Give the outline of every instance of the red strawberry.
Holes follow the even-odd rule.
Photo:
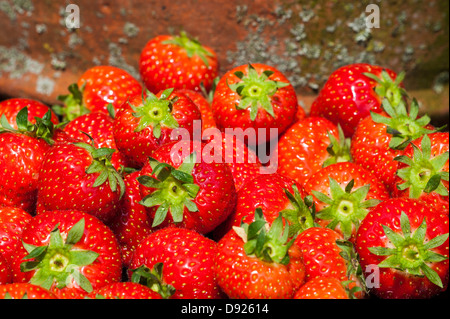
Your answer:
[[[19,208],[11,207],[0,207],[0,254],[10,263],[13,259],[16,251],[21,243],[22,232],[24,227],[29,223],[32,218],[30,214],[23,210]]]
[[[419,107],[417,101],[413,100],[410,106],[410,111],[407,113],[407,105],[403,102],[392,106],[386,98],[383,103],[383,112],[379,113],[374,113],[360,121],[357,126],[351,142],[351,154],[354,162],[369,170],[377,176],[387,186],[389,191],[392,192],[397,169],[399,163],[393,159],[401,155],[406,146],[412,141],[424,135],[433,132],[433,127],[429,125],[430,119],[427,115],[418,118]]]
[[[182,89],[177,91],[183,94],[190,98],[195,104],[198,108],[201,114],[202,128],[202,132],[209,128],[216,128],[216,124],[214,118],[211,108],[211,105],[207,98],[201,93],[193,90]]]
[[[9,263],[6,260],[2,255],[1,253],[0,255],[0,286],[3,285],[7,284],[12,282],[12,276]]]
[[[194,129],[193,122],[196,120],[201,120],[201,114],[194,102],[185,95],[171,89],[161,91],[156,95],[148,91],[146,97],[137,96],[127,104],[116,114],[113,131],[116,143],[119,150],[130,162],[134,166],[140,168],[146,163],[148,158],[156,148],[177,138],[176,134],[171,135],[175,129],[180,128],[186,129],[189,135],[188,138],[192,138]]]
[[[89,136],[94,140],[96,147],[100,148],[104,147],[117,150],[113,132],[113,119],[105,113],[101,112],[94,112],[82,115],[71,121],[65,125],[64,130],[70,137],[87,143],[91,143]],[[117,151],[112,154],[111,161],[114,167],[119,170],[121,166],[127,166],[124,156],[119,152]]]
[[[382,298],[403,299],[430,298],[447,289],[449,277],[449,252],[448,231],[449,219],[448,214],[437,212],[419,200],[408,198],[394,198],[381,203],[368,214],[360,226],[357,235],[356,246],[362,268],[365,273],[367,283],[373,294]]]
[[[47,290],[39,286],[27,283],[10,283],[12,284],[0,285],[0,299],[58,299],[54,294]]]
[[[141,76],[148,90],[154,93],[170,88],[195,90],[200,91],[202,83],[207,91],[209,91],[215,78],[218,76],[219,64],[216,54],[212,49],[189,37],[182,31],[179,36],[165,35],[160,35],[148,41],[148,42],[142,50],[139,63],[139,68]]]
[[[151,289],[150,288],[140,284],[131,282],[117,282],[99,288],[91,292],[88,296],[88,298],[103,299],[161,299],[161,295]]]
[[[192,230],[174,227],[167,227],[156,231],[151,234],[141,242],[134,253],[131,265],[132,275],[131,280],[135,282],[143,282],[150,287],[157,286],[163,297],[177,299],[216,299],[222,296],[216,281],[213,269],[215,255],[217,251],[217,243]],[[152,274],[151,270],[157,272]]]
[[[304,281],[305,271],[300,250],[294,243],[293,239],[289,240],[289,226],[283,227],[283,221],[281,215],[274,221],[269,230],[261,209],[256,209],[255,214],[255,221],[250,224],[244,224],[229,231],[218,243],[218,252],[215,263],[215,270],[218,283],[227,296],[233,299],[283,299],[292,298]]]
[[[316,212],[315,217],[319,225],[333,229],[342,234],[345,239],[353,240],[357,229],[369,210],[380,202],[386,200],[390,197],[388,192],[383,183],[367,170],[354,163],[348,162],[331,164],[310,176],[305,186],[305,191],[314,197]]]
[[[142,170],[143,176],[138,177],[141,187],[142,200],[141,204],[147,207],[147,212],[151,218],[153,227],[164,227],[168,225],[175,225],[195,230],[203,234],[210,232],[225,220],[232,212],[236,203],[236,192],[231,171],[227,163],[219,163],[204,161],[206,145],[199,143],[196,147],[192,141],[183,141],[167,143],[156,150]]]
[[[276,138],[284,132],[293,122],[298,106],[297,96],[293,87],[285,76],[276,68],[263,64],[256,63],[251,65],[242,65],[228,71],[217,83],[212,103],[212,109],[217,126],[223,131],[227,128],[240,128],[244,130],[251,128],[255,130],[254,136],[249,136],[247,143],[251,146],[264,143],[272,138]],[[277,129],[276,136],[272,135],[270,129]]]
[[[344,137],[342,131],[330,121],[324,118],[318,117],[308,117],[293,124],[281,137],[278,143],[276,151],[272,155],[270,165],[277,167],[277,172],[293,179],[299,183],[304,184],[311,175],[319,170],[323,167],[333,163],[347,161],[351,160],[350,154],[350,141]]]
[[[377,66],[363,63],[357,63],[341,67],[332,73],[312,105],[310,113],[311,116],[321,116],[326,118],[336,124],[340,124],[346,136],[348,137],[352,136],[360,120],[370,115],[370,111],[377,112],[381,110],[380,108],[383,97],[388,97],[395,105],[402,97],[403,91],[399,86],[405,74],[397,77],[396,73],[391,70]]]
[[[42,118],[49,110],[51,113],[50,121],[55,125],[59,124],[59,120],[55,113],[51,111],[49,107],[41,102],[36,100],[24,98],[12,98],[0,102],[0,117],[4,115],[6,119],[11,125],[15,129],[17,129],[17,125],[15,121],[19,111],[26,107],[27,107],[28,111],[28,121],[33,124],[37,123],[35,117]]]
[[[295,294],[294,299],[350,299],[348,294],[345,288],[341,282],[337,278],[331,277],[315,277],[309,281],[304,284]]]
[[[56,210],[80,210],[93,215],[105,222],[110,222],[117,212],[119,207],[119,201],[125,191],[125,187],[122,178],[111,163],[111,156],[115,150],[107,148],[96,148],[92,145],[81,142],[58,144],[54,145],[45,155],[39,175],[38,186],[37,212]]]
[[[24,229],[22,237],[23,245],[17,253],[12,264],[13,278],[14,282],[27,282],[41,286],[49,290],[60,298],[82,298],[93,290],[110,283],[120,281],[122,266],[118,244],[112,231],[98,219],[86,213],[78,211],[50,211],[36,216],[30,222]]]
[[[143,88],[140,83],[127,72],[117,67],[103,65],[90,68],[80,76],[77,83],[70,85],[68,89],[70,93],[66,95],[59,96],[58,99],[65,104],[61,107],[54,107],[55,112],[64,117],[65,119],[70,121],[79,116],[88,113],[92,111],[101,112],[108,114],[107,106],[111,104],[116,111],[131,98],[142,93]]]
[[[399,157],[394,158],[400,163],[398,168],[393,195],[396,197],[404,197],[419,198],[431,206],[437,211],[443,212],[448,214],[449,210],[449,132],[438,132],[432,133],[412,142]]]

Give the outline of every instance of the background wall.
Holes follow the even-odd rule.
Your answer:
[[[149,39],[159,34],[174,33],[184,30],[201,42],[215,49],[220,59],[222,74],[233,66],[251,62],[264,62],[277,67],[286,73],[296,88],[306,110],[317,91],[333,70],[342,65],[354,62],[367,62],[388,67],[398,72],[407,70],[406,87],[421,101],[423,109],[432,115],[435,121],[447,121],[449,105],[448,81],[449,75],[449,2],[440,0],[430,1],[413,0],[405,1],[366,1],[220,0],[150,0],[96,1],[0,0],[0,97],[25,96],[39,99],[50,104],[55,103],[57,95],[65,93],[68,85],[74,82],[89,67],[100,64],[110,64],[126,69],[137,78],[140,51]],[[367,29],[364,22],[366,5],[374,3],[380,7],[380,28]],[[72,2],[80,7],[81,28],[70,30],[65,25],[66,8]]]

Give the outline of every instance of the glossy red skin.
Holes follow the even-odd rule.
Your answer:
[[[130,269],[135,269],[141,265],[145,265],[151,269],[158,263],[163,263],[162,278],[164,283],[172,285],[176,290],[171,299],[217,299],[223,297],[222,293],[217,284],[213,267],[214,265],[214,258],[217,252],[217,243],[210,239],[192,230],[170,226],[154,232],[141,242],[134,253]]]
[[[156,148],[164,144],[172,141],[171,136],[174,129],[162,126],[160,138],[153,137],[153,129],[151,124],[139,132],[134,132],[139,124],[139,119],[133,116],[134,111],[131,108],[129,104],[135,106],[142,106],[142,96],[137,96],[129,101],[131,102],[123,106],[116,115],[113,127],[113,132],[117,147],[127,160],[132,167],[141,168],[147,162],[148,158]],[[201,114],[194,102],[185,95],[175,91],[169,97],[170,100],[178,96],[178,100],[173,104],[172,114],[179,124],[179,128],[185,128],[189,134],[189,138],[193,139],[194,120],[201,120]],[[173,138],[177,139],[178,134]],[[158,97],[163,92],[159,92]]]
[[[31,214],[19,208],[11,207],[0,207],[0,254],[6,259],[8,263],[12,261],[14,257],[16,250],[21,243],[21,239],[23,230],[25,226],[29,223],[32,218]]]
[[[137,283],[129,282],[117,282],[102,287],[92,292],[88,296],[88,298],[96,299],[98,297],[108,299],[162,299],[161,295],[149,288],[143,285]]]
[[[241,128],[245,131],[248,127],[256,130],[256,143],[260,144],[270,140],[270,128],[278,128],[278,137],[291,125],[295,118],[298,106],[297,96],[292,85],[278,89],[275,94],[270,97],[274,112],[275,117],[273,117],[260,107],[255,121],[250,120],[250,109],[242,110],[237,109],[236,106],[241,99],[238,93],[231,90],[228,85],[241,81],[234,73],[240,71],[247,75],[248,71],[248,65],[242,65],[228,71],[219,81],[216,87],[212,103],[212,109],[217,126],[223,131],[227,128]],[[288,79],[277,69],[268,65],[256,63],[252,65],[259,74],[267,70],[275,72],[269,78],[270,80],[289,83]],[[266,134],[262,135],[258,134],[258,128],[266,128]]]
[[[207,46],[202,46],[214,56],[206,57],[208,64],[207,66],[199,57],[195,55],[190,59],[186,52],[182,47],[172,44],[165,44],[162,42],[172,39],[173,35],[160,35],[148,41],[142,50],[139,62],[139,68],[142,79],[148,90],[154,93],[168,88],[185,89],[200,91],[200,85],[203,81],[206,90],[209,91],[215,78],[218,76],[219,68],[219,64],[218,59],[214,50]]]
[[[12,276],[9,263],[6,260],[3,256],[4,255],[0,254],[0,286],[3,285],[8,284],[12,282]]]
[[[30,213],[34,212],[36,203],[37,189],[37,184],[42,161],[46,152],[50,149],[50,145],[42,139],[38,139],[22,134],[7,132],[0,134],[0,152],[2,155],[0,158],[0,205],[17,207],[25,210]]]
[[[142,85],[126,71],[117,67],[103,65],[90,68],[82,74],[77,83],[80,89],[80,91],[84,84],[83,97],[83,104],[89,111],[98,112],[102,112],[108,115],[107,106],[111,103],[116,111],[120,108],[119,107],[135,95],[140,95],[143,89]]]
[[[373,275],[374,269],[366,270],[367,265],[377,265],[387,257],[383,256],[377,256],[371,253],[368,249],[370,247],[393,247],[387,238],[382,227],[384,225],[389,227],[396,232],[402,233],[400,226],[400,216],[402,211],[408,216],[411,226],[411,232],[413,233],[425,218],[427,225],[425,240],[427,241],[438,236],[449,232],[449,219],[448,214],[438,213],[420,200],[408,198],[393,198],[380,204],[368,214],[361,224],[358,231],[355,247],[360,257],[360,262],[363,272],[367,270],[366,275]],[[431,250],[447,257],[447,259],[441,262],[427,265],[438,273],[444,285],[443,289],[433,284],[425,277],[412,276],[402,271],[389,268],[376,268],[379,273],[379,277],[380,288],[372,288],[372,293],[380,298],[395,299],[404,299],[429,298],[447,290],[449,278],[449,242],[447,238],[445,243],[438,247]]]
[[[79,210],[89,213],[107,223],[114,217],[118,210],[119,206],[120,186],[117,184],[117,191],[113,192],[110,187],[108,180],[98,187],[92,187],[100,173],[95,173],[87,174],[86,170],[91,164],[93,159],[90,153],[84,149],[73,144],[59,144],[53,146],[45,155],[39,177],[38,188],[37,213],[42,213],[43,211],[62,210]]]
[[[16,299],[58,299],[54,294],[47,290],[39,286],[34,285],[27,283],[9,283],[11,284],[0,285],[0,299],[5,299],[7,293],[11,297],[9,298]]]
[[[25,98],[12,98],[0,102],[0,117],[4,115],[13,128],[17,129],[16,118],[17,114],[26,106],[28,110],[28,119],[32,124],[36,123],[35,117],[41,118],[51,109],[46,105],[39,101],[31,99]],[[53,111],[51,111],[51,120],[55,125],[59,123],[59,119]]]
[[[315,277],[304,284],[300,288],[295,294],[294,299],[349,299],[345,289],[337,278],[331,277]]]
[[[218,251],[215,263],[215,270],[218,283],[221,288],[228,297],[234,299],[290,299],[305,281],[305,267],[302,260],[300,249],[295,244],[291,246],[288,252],[291,261],[286,265],[266,262],[260,260],[254,256],[247,256],[243,248],[244,242],[232,229],[218,243]]]
[[[125,267],[129,267],[131,262],[132,255],[141,240],[147,237],[152,232],[151,221],[144,206],[138,203],[143,199],[140,192],[140,184],[136,178],[142,174],[140,170],[124,176],[125,189],[125,193],[121,201],[119,212],[114,219],[110,226],[116,236],[120,246],[123,263]]]
[[[357,63],[344,66],[334,71],[330,76],[311,107],[310,115],[325,117],[337,125],[339,123],[347,137],[352,136],[359,121],[370,115],[371,111],[377,112],[381,111],[381,100],[374,90],[378,83],[362,73],[371,73],[379,77],[384,69],[394,80],[396,77],[396,73],[390,69],[364,63]]]
[[[104,147],[114,149],[116,150],[111,159],[113,166],[118,170],[121,165],[127,166],[125,158],[117,149],[113,132],[113,119],[108,114],[101,112],[94,112],[82,115],[69,122],[64,128],[64,131],[72,138],[77,139],[86,143],[91,144],[90,138],[81,132],[86,133],[92,137],[97,148],[101,148]]]
[[[449,151],[449,132],[436,132],[438,133],[427,134],[431,142],[431,158],[433,158]],[[423,192],[419,198],[437,211],[449,214],[449,196],[444,196],[440,195],[435,192],[427,193]],[[409,197],[409,188],[401,191],[396,187],[404,182],[398,175],[396,175],[392,189],[393,189],[393,197]],[[413,158],[414,150],[412,143],[422,150],[421,145],[422,138],[419,138],[406,147],[402,155],[408,156],[409,158]],[[443,169],[443,171],[449,172],[449,161],[447,161]],[[449,190],[449,181],[442,180],[443,185]],[[398,168],[399,169],[406,167],[407,165],[403,163],[399,163]]]
[[[281,136],[276,149],[271,158],[271,165],[277,164],[277,172],[290,178],[296,180],[299,184],[304,184],[311,175],[321,169],[324,163],[330,156],[327,149],[330,143],[327,131],[338,139],[338,129],[332,122],[324,118],[318,117],[308,117],[295,123]]]
[[[202,127],[202,132],[209,128],[217,128],[211,108],[211,104],[204,96],[204,95],[199,92],[192,90],[182,89],[177,91],[182,93],[189,97],[196,105],[200,111],[201,115]]]
[[[84,217],[85,223],[84,233],[80,241],[73,246],[74,249],[95,251],[99,256],[92,264],[80,267],[80,272],[91,282],[93,289],[97,289],[102,286],[115,282],[119,282],[121,279],[122,266],[119,247],[114,234],[107,226],[98,219],[86,213],[72,210],[65,211],[49,211],[35,216],[27,225],[24,229],[22,237],[23,242],[33,245],[38,246],[48,245],[51,232],[58,223],[61,235],[65,239],[69,230],[79,221]],[[25,272],[20,272],[20,265],[28,254],[24,247],[20,246],[12,263],[11,267],[13,274],[13,282],[29,282],[36,270]],[[49,290],[59,298],[68,299],[74,299],[83,298],[88,294],[74,280],[69,285],[63,288],[58,288],[54,283]]]
[[[226,163],[208,163],[203,160],[201,161],[199,155],[193,169],[192,174],[194,183],[201,187],[193,202],[198,206],[198,212],[189,212],[185,206],[183,221],[177,224],[174,223],[169,212],[165,220],[157,228],[161,228],[171,225],[195,230],[203,234],[209,233],[224,221],[232,212],[236,204],[237,193],[234,185],[233,176],[229,167]],[[162,163],[167,163],[176,168],[179,167],[186,156],[195,151],[199,154],[204,148],[204,144],[199,143],[201,149],[197,150],[192,141],[184,141],[167,143],[156,150],[151,156]],[[155,191],[155,189],[146,187],[141,184],[141,195],[144,197]],[[152,170],[150,165],[146,163],[141,172],[146,175],[152,176]],[[157,206],[146,209],[152,221],[153,221]],[[181,149],[188,150],[185,155]]]
[[[312,195],[314,199],[316,210],[318,212],[327,207],[328,205],[316,199],[313,194],[313,190],[322,193],[331,198],[331,195],[329,179],[330,177],[337,181],[341,188],[345,190],[345,188],[352,179],[354,182],[353,191],[370,183],[370,188],[366,198],[366,200],[375,199],[383,201],[391,198],[385,186],[377,177],[367,170],[356,164],[351,162],[343,162],[341,163],[336,163],[321,169],[310,177],[304,186],[307,194]],[[328,226],[329,221],[316,218],[316,222],[320,225],[324,227]],[[335,230],[341,234],[343,234],[338,226]],[[354,229],[352,237],[356,234],[356,229]]]

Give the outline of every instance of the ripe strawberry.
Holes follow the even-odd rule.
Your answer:
[[[114,150],[107,148],[96,148],[92,145],[81,142],[76,143],[56,144],[46,153],[39,173],[38,186],[37,212],[57,210],[79,210],[89,213],[107,223],[115,216],[119,207],[119,201],[125,190],[125,186],[121,177],[110,161]]]
[[[350,299],[348,294],[345,288],[341,282],[337,278],[331,277],[315,277],[301,286],[299,290],[295,293],[294,299]]]
[[[343,235],[345,239],[353,241],[357,229],[369,210],[380,202],[386,200],[390,197],[389,193],[383,183],[375,176],[367,170],[356,164],[351,162],[344,162],[330,165],[311,175],[307,182],[304,186],[307,193],[313,196],[315,204],[316,212],[315,217],[319,225],[333,229]]]
[[[23,210],[19,208],[13,207],[0,207],[0,255],[3,256],[9,263],[13,260],[15,253],[21,243],[22,232],[24,227],[29,223],[32,218],[30,214]]]
[[[140,168],[146,163],[148,158],[156,148],[177,138],[177,136],[172,136],[173,129],[182,128],[186,129],[191,139],[193,135],[193,124],[194,120],[201,120],[201,115],[199,110],[192,100],[185,95],[170,88],[155,95],[151,92],[147,92],[147,96],[137,96],[127,104],[123,106],[116,116],[114,123],[113,131],[117,147],[120,151],[134,167]]]
[[[90,137],[94,140],[96,147],[100,148],[104,147],[117,150],[113,132],[113,119],[105,113],[101,112],[92,112],[80,116],[69,122],[63,129],[68,135],[70,137],[87,143],[91,143]],[[119,170],[121,166],[127,166],[126,160],[120,152],[116,151],[111,155],[111,162],[116,169]]]
[[[4,115],[8,123],[10,123],[13,128],[17,130],[17,125],[15,121],[19,111],[26,107],[27,107],[28,111],[28,121],[33,124],[37,123],[35,117],[42,118],[49,111],[51,112],[50,121],[55,125],[59,124],[59,120],[55,113],[51,111],[49,107],[41,102],[36,100],[25,98],[12,98],[0,102],[0,118]]]
[[[215,271],[219,285],[229,298],[236,299],[281,299],[292,298],[304,281],[305,275],[305,268],[303,264],[300,250],[294,243],[293,239],[289,239],[289,226],[283,227],[283,220],[280,214],[269,229],[261,209],[256,209],[255,214],[255,221],[250,224],[243,223],[240,227],[236,227],[229,231],[218,243],[218,251],[215,263]]]
[[[391,70],[378,66],[362,63],[357,63],[341,67],[332,73],[314,102],[311,107],[310,115],[324,117],[336,124],[340,124],[346,136],[348,137],[352,136],[360,120],[370,115],[370,111],[377,112],[381,110],[381,103],[383,98],[387,97],[392,103],[396,104],[402,99],[403,91],[400,87],[404,74],[398,76]]]
[[[412,142],[399,157],[394,158],[399,162],[393,195],[396,197],[404,197],[419,198],[431,206],[437,211],[443,212],[448,214],[449,208],[449,132],[436,132],[422,137]]]
[[[131,267],[131,281],[140,282],[157,290],[164,298],[181,299],[216,299],[221,297],[221,292],[217,284],[213,270],[214,260],[217,250],[217,243],[193,230],[169,226],[152,233],[139,244],[133,256]]]
[[[360,121],[357,126],[351,142],[351,154],[354,162],[369,170],[377,176],[387,187],[390,192],[394,191],[393,185],[398,167],[398,162],[393,159],[401,155],[406,146],[412,141],[426,134],[434,132],[434,127],[429,125],[430,119],[427,115],[418,118],[419,107],[417,101],[413,100],[408,113],[407,106],[404,102],[392,106],[386,98],[383,102],[383,112],[379,113],[374,113]]]
[[[47,290],[39,286],[27,283],[10,283],[12,284],[0,285],[0,299],[58,299],[54,294]]]
[[[189,38],[185,32],[181,32],[179,36],[165,35],[160,35],[148,41],[142,50],[139,62],[139,70],[144,83],[148,90],[154,93],[170,88],[200,91],[202,83],[207,91],[209,91],[215,78],[218,76],[219,64],[216,54],[210,47],[203,45],[196,40]]]
[[[298,106],[297,96],[293,87],[285,76],[277,69],[268,65],[256,63],[251,65],[242,65],[228,71],[217,83],[212,103],[212,109],[217,126],[223,131],[227,128],[240,128],[244,130],[251,128],[255,130],[255,135],[248,138],[248,145],[255,145],[264,143],[281,135],[293,122]],[[269,129],[277,129],[275,137]]]
[[[91,292],[88,296],[88,298],[97,299],[161,299],[161,295],[151,289],[150,288],[140,284],[131,282],[116,282],[99,288]]]
[[[279,140],[276,151],[272,155],[270,165],[276,165],[278,173],[294,179],[300,184],[304,184],[311,175],[319,170],[323,167],[338,162],[346,162],[351,160],[350,151],[350,140],[345,138],[342,131],[330,121],[321,117],[308,117],[295,123],[283,134]]]
[[[198,108],[201,114],[202,128],[202,132],[209,128],[216,128],[216,124],[214,118],[211,108],[211,104],[208,100],[202,93],[192,90],[182,89],[177,91],[182,93],[191,99],[195,104]]]
[[[403,299],[430,298],[447,289],[449,277],[449,265],[448,261],[449,253],[448,231],[449,219],[448,214],[437,212],[419,200],[408,198],[394,198],[381,203],[370,212],[362,222],[357,234],[356,247],[365,276],[372,293],[380,298]]]
[[[78,211],[50,211],[34,217],[24,229],[22,238],[23,244],[18,251],[12,264],[13,282],[28,282],[42,287],[49,290],[59,298],[82,298],[95,289],[111,283],[120,281],[122,266],[118,244],[111,230],[98,219],[86,213]]]
[[[7,284],[12,282],[12,276],[9,263],[6,260],[2,255],[1,253],[0,255],[0,286],[3,285]]]
[[[183,141],[168,143],[157,149],[142,170],[143,176],[137,177],[141,185],[141,193],[144,197],[140,203],[147,208],[147,213],[151,216],[152,226],[160,228],[169,225],[175,225],[195,230],[203,234],[209,233],[225,220],[232,212],[236,203],[236,192],[231,171],[227,163],[210,163],[204,160],[205,154],[205,145],[200,143],[196,147],[192,141],[181,140]]]
[[[111,104],[116,111],[131,98],[142,93],[143,88],[140,83],[127,72],[117,67],[103,65],[90,68],[80,76],[77,82],[69,86],[69,94],[57,97],[64,105],[54,107],[55,112],[66,120],[70,121],[81,115],[91,112],[102,112],[108,114],[107,106]]]
[[[28,121],[28,110],[26,106],[17,114],[16,121],[16,129],[6,120],[6,116],[2,114],[0,126],[0,152],[2,155],[0,158],[0,205],[18,207],[23,209],[30,213],[34,212],[36,203],[37,187],[37,182],[41,165],[44,155],[50,148],[53,143],[63,138],[51,121],[51,112],[49,111],[41,118],[35,118],[35,125]]]

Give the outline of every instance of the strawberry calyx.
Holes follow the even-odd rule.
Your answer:
[[[171,296],[175,294],[176,290],[172,285],[164,283],[163,278],[163,268],[164,266],[162,262],[155,264],[152,269],[151,269],[145,265],[142,265],[135,269],[131,269],[132,274],[131,278],[131,282],[138,283],[148,287],[159,294],[160,294],[163,299],[170,299]]]
[[[89,109],[84,105],[83,100],[83,93],[85,85],[84,83],[80,89],[77,83],[72,83],[68,88],[69,94],[64,95],[60,95],[56,98],[63,103],[63,106],[58,105],[54,105],[52,108],[54,112],[58,115],[62,117],[63,122],[67,122],[71,121],[80,116],[85,114],[90,113]]]
[[[210,51],[206,50],[203,46],[198,40],[188,37],[187,32],[181,31],[179,36],[174,36],[167,40],[162,42],[164,44],[169,44],[176,45],[184,49],[189,59],[194,56],[198,56],[208,68],[209,64],[207,57],[212,57],[214,56]]]
[[[426,277],[434,284],[443,289],[443,283],[438,273],[429,266],[430,263],[437,263],[448,259],[447,257],[432,251],[432,249],[440,246],[445,243],[449,235],[448,233],[437,236],[429,240],[426,237],[427,224],[425,218],[416,230],[412,234],[409,218],[403,211],[400,217],[401,232],[396,232],[386,225],[382,225],[384,233],[389,241],[395,247],[368,247],[369,251],[375,255],[380,256],[386,256],[386,258],[379,263],[377,267],[384,268],[391,268],[403,271],[413,276]]]
[[[397,174],[404,182],[396,186],[401,191],[409,188],[409,197],[414,198],[419,198],[424,193],[429,193],[434,192],[442,196],[449,196],[449,192],[442,182],[443,181],[449,181],[449,172],[443,171],[445,165],[449,159],[449,153],[448,151],[433,158],[431,158],[431,142],[428,135],[424,135],[421,142],[421,149],[413,143],[411,144],[414,149],[413,157],[411,158],[405,155],[401,155],[393,159],[398,161],[407,165],[407,166],[398,170]]]
[[[253,122],[257,118],[258,111],[261,107],[264,110],[274,118],[275,116],[271,101],[271,97],[276,93],[278,89],[291,85],[288,83],[279,81],[269,80],[269,77],[275,72],[268,70],[263,71],[261,75],[259,75],[255,68],[250,63],[248,66],[248,71],[247,75],[240,71],[235,72],[234,75],[241,80],[232,84],[227,83],[229,88],[240,96],[239,104],[236,104],[236,109],[243,110],[250,108],[250,117]]]
[[[361,266],[359,261],[359,257],[354,246],[352,242],[346,240],[336,239],[336,244],[341,251],[340,256],[345,260],[346,266],[346,276],[350,279],[345,281],[341,282],[345,289],[350,299],[357,299],[356,295],[358,295],[358,293],[367,294],[368,290],[365,283],[364,274]]]
[[[256,208],[254,222],[249,224],[243,223],[239,226],[241,227],[234,226],[233,229],[236,233],[244,242],[244,251],[249,256],[254,256],[259,259],[266,262],[287,265],[290,260],[288,253],[288,251],[294,242],[296,236],[289,240],[289,225],[283,226],[283,218],[281,212],[279,215],[272,223],[269,229],[269,225],[265,219],[261,208]]]
[[[333,164],[343,162],[348,162],[352,161],[351,152],[350,153],[351,145],[351,138],[346,138],[341,126],[338,124],[338,139],[332,134],[328,131],[327,133],[330,140],[330,144],[328,145],[327,150],[329,157],[323,162],[322,167],[326,167]]]
[[[91,264],[98,258],[99,254],[93,251],[87,250],[82,250],[74,247],[81,239],[84,233],[85,225],[84,217],[68,231],[66,239],[64,240],[59,229],[58,223],[51,232],[48,245],[40,246],[31,245],[23,242],[24,247],[29,254],[22,259],[31,259],[20,264],[20,268],[22,272],[36,271],[29,283],[40,286],[48,290],[55,284],[57,288],[61,289],[67,286],[73,280],[84,290],[88,293],[93,290],[92,286],[88,279],[82,274],[81,268]]]
[[[318,191],[312,191],[313,195],[321,202],[328,206],[316,213],[316,217],[320,219],[329,221],[327,228],[334,229],[339,226],[339,227],[343,234],[345,239],[347,239],[351,237],[354,228],[358,228],[360,223],[368,213],[368,208],[373,207],[380,203],[382,201],[375,199],[366,200],[366,198],[370,189],[370,184],[362,186],[354,190],[354,180],[351,180],[343,190],[338,182],[331,177],[329,177],[330,189],[330,197]]]
[[[388,100],[392,105],[397,105],[401,103],[407,94],[405,90],[400,86],[405,77],[405,72],[402,72],[397,75],[395,80],[392,79],[386,70],[382,70],[380,76],[374,74],[369,72],[363,73],[366,76],[376,81],[377,85],[374,89],[376,94],[382,99],[384,98]]]
[[[88,144],[83,142],[72,143],[75,145],[88,151],[92,157],[92,162],[85,172],[89,174],[99,173],[98,177],[97,177],[92,186],[93,187],[98,187],[108,181],[110,188],[112,192],[116,192],[119,185],[120,197],[121,199],[124,194],[125,190],[125,184],[121,176],[118,172],[114,167],[111,161],[112,155],[116,150],[114,149],[104,147],[100,148],[95,148],[95,143],[92,137],[87,134],[82,132],[90,138],[92,144]]]
[[[150,164],[152,168],[152,173],[155,177],[144,175],[139,176],[137,179],[139,183],[145,186],[156,190],[142,199],[139,203],[146,207],[151,207],[158,206],[153,220],[152,227],[155,227],[163,223],[166,218],[169,210],[174,223],[182,223],[184,215],[184,208],[186,208],[191,212],[197,212],[198,208],[194,201],[200,189],[198,185],[194,183],[192,171],[196,162],[196,151],[185,158],[182,164],[176,169],[172,166],[166,163],[161,163],[155,159],[149,158]]]
[[[143,101],[142,106],[134,106],[130,104],[133,111],[132,115],[137,118],[139,118],[139,123],[134,132],[139,132],[150,125],[153,130],[153,136],[158,139],[161,135],[161,131],[162,127],[174,128],[178,128],[179,124],[172,114],[173,105],[178,98],[168,99],[174,90],[173,88],[170,89],[164,90],[159,98],[154,94],[149,91],[146,92],[146,96],[141,97]]]
[[[315,205],[312,196],[306,196],[303,200],[297,186],[294,184],[291,188],[295,191],[292,193],[285,188],[284,191],[290,202],[289,207],[285,209],[281,212],[282,216],[288,221],[290,225],[289,232],[290,232],[289,236],[293,236],[309,228],[317,226],[318,225],[314,222],[315,216]]]

